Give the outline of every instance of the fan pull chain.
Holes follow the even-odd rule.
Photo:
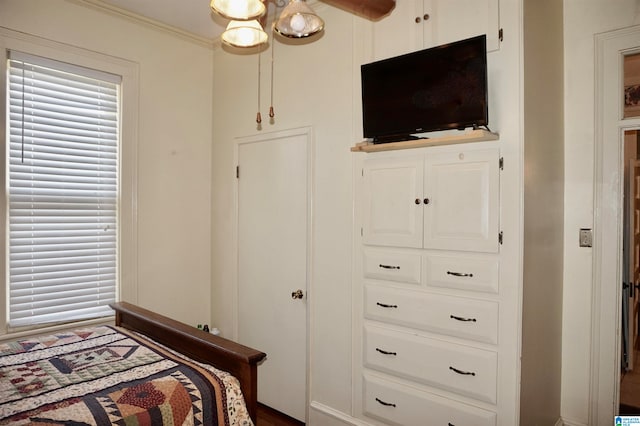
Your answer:
[[[261,83],[260,85],[261,79],[261,55],[262,54],[258,53],[258,72],[257,93],[257,110],[258,110],[256,118],[256,123],[260,124],[262,121],[260,110],[260,99]]]
[[[269,117],[273,119],[275,115],[274,110],[273,103],[274,81],[274,49],[275,41],[276,40],[272,39],[271,46],[271,77],[270,100]]]

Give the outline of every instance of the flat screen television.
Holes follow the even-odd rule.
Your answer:
[[[361,65],[361,72],[363,116],[363,135],[377,143],[382,143],[415,138],[414,134],[450,129],[488,126],[486,35],[471,38],[383,60]]]

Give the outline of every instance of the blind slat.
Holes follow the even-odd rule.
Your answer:
[[[102,247],[96,250],[95,246],[86,249],[78,248],[71,250],[44,251],[32,253],[33,252],[12,253],[9,259],[13,262],[28,261],[36,261],[40,264],[46,264],[46,262],[63,261],[67,258],[71,258],[72,259],[76,257],[83,256],[101,255],[106,256],[113,252],[113,247]]]

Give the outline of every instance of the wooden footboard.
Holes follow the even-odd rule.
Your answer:
[[[197,361],[210,364],[233,375],[239,380],[250,416],[256,423],[257,401],[257,364],[265,358],[266,354],[218,336],[203,331],[196,328],[145,309],[125,302],[118,302],[110,305],[116,312],[116,325],[145,335],[156,341]]]

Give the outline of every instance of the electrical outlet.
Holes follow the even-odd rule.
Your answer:
[[[579,234],[579,246],[582,247],[592,247],[592,230],[587,228],[581,228]]]

